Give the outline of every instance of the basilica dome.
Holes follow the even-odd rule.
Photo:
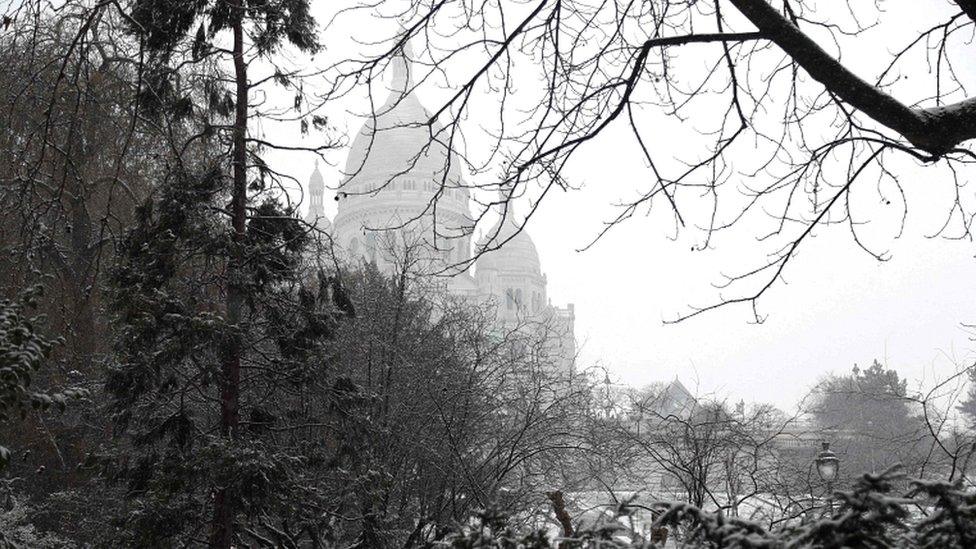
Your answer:
[[[522,317],[541,314],[547,306],[546,277],[542,272],[538,252],[528,232],[518,229],[510,210],[504,214],[499,213],[499,218],[491,229],[484,234],[478,246],[479,250],[501,247],[481,254],[476,261],[475,276],[478,287],[496,300],[498,318],[502,321],[516,321]]]
[[[524,230],[520,231],[510,212],[506,215],[500,215],[494,226],[485,233],[479,243],[479,250],[486,248],[492,248],[502,245],[499,249],[486,252],[479,257],[476,263],[476,269],[479,276],[483,276],[489,271],[497,273],[515,274],[542,275],[540,260],[536,247],[529,234]]]
[[[349,194],[367,193],[378,188],[391,189],[404,188],[404,183],[440,183],[448,169],[447,184],[449,188],[458,186],[461,181],[458,157],[452,154],[448,165],[447,149],[442,142],[442,126],[436,122],[428,128],[427,123],[431,116],[412,92],[400,98],[394,91],[387,103],[378,109],[375,119],[367,120],[353,141],[347,159],[344,171],[346,175],[342,190]],[[431,190],[420,187],[414,190]]]
[[[470,194],[462,178],[462,160],[445,145],[450,137],[415,95],[410,73],[409,52],[404,52],[394,60],[391,92],[381,107],[376,108],[352,140],[336,197],[338,209],[330,230],[337,255],[355,265],[368,262],[387,274],[407,267],[416,274],[436,274],[449,293],[482,304],[493,304],[498,329],[534,330],[544,325],[546,353],[570,370],[575,359],[574,308],[553,307],[549,301],[537,249],[528,233],[519,230],[511,215],[501,215],[479,244],[479,248],[501,246],[478,257],[473,278],[467,268],[471,258],[471,231],[475,221],[470,212]],[[324,182],[317,166],[309,182],[310,198],[309,220],[319,223],[324,219]],[[421,251],[408,257],[404,252],[409,250]]]
[[[432,115],[420,102],[415,93],[409,63],[409,53],[405,52],[393,60],[393,76],[390,95],[382,106],[376,109],[374,116],[366,121],[352,142],[345,166],[345,175],[340,188],[339,209],[335,222],[335,226],[355,225],[359,222],[372,223],[371,229],[408,221],[432,210],[432,200],[438,191],[436,210],[440,232],[459,236],[461,227],[469,224],[469,193],[462,181],[460,159],[444,145],[443,126],[436,122],[428,125]],[[359,213],[366,209],[373,212],[384,212],[390,219],[359,219]]]

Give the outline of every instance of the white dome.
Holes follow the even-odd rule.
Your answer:
[[[356,217],[353,213],[362,207],[385,212],[403,222],[432,210],[434,196],[439,190],[436,207],[439,229],[453,235],[459,235],[461,226],[469,224],[469,192],[462,183],[460,158],[449,152],[443,143],[442,126],[436,122],[428,126],[431,115],[413,93],[408,69],[402,59],[397,60],[393,91],[383,106],[377,110],[377,116],[364,124],[352,143],[345,167],[345,177],[340,189],[339,211],[334,223],[337,227],[344,224],[347,216]]]
[[[499,247],[501,248],[485,252],[478,257],[475,267],[475,277],[479,287],[494,299],[498,307],[497,312],[499,319],[507,322],[516,321],[527,316],[543,314],[547,307],[546,280],[541,271],[539,256],[533,241],[527,232],[520,230],[513,220],[510,210],[506,215],[501,215],[492,228],[485,233],[479,243],[478,249],[482,250]]]
[[[499,249],[485,252],[476,260],[476,271],[479,277],[486,275],[490,271],[500,274],[524,274],[542,276],[539,256],[535,245],[528,233],[524,230],[520,231],[509,212],[498,220],[491,229],[486,232],[479,243],[479,250],[487,247],[492,248],[502,245]]]
[[[345,175],[338,194],[338,211],[333,222],[335,240],[354,257],[361,256],[381,262],[390,245],[422,245],[437,265],[460,263],[470,258],[469,227],[472,223],[469,208],[469,193],[461,179],[461,160],[440,141],[444,137],[437,132],[443,127],[435,122],[428,126],[431,116],[413,93],[407,58],[405,53],[396,59],[394,65],[393,90],[385,104],[376,111],[376,118],[367,120],[353,140],[346,162]]]
[[[442,129],[413,93],[406,53],[394,63],[393,91],[373,118],[366,121],[352,140],[345,166],[345,174],[337,193],[338,207],[331,233],[342,257],[357,263],[367,259],[386,273],[404,266],[402,252],[419,244],[420,254],[411,257],[410,270],[451,275],[455,266],[466,266],[471,257],[470,231],[474,222],[469,209],[469,193],[462,181],[460,159],[446,148]],[[574,309],[556,309],[549,304],[538,252],[529,234],[519,229],[510,215],[501,215],[479,244],[478,249],[501,246],[478,257],[473,278],[467,269],[443,279],[449,294],[481,303],[493,303],[498,326],[526,328],[526,318],[553,320],[559,350],[552,355],[570,369],[576,353],[573,337]],[[310,181],[310,188],[317,188],[322,176],[316,172]]]

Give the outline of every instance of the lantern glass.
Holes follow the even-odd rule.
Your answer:
[[[835,479],[837,474],[837,467],[836,458],[821,461],[817,463],[818,472],[821,478],[826,481],[831,481]]]
[[[829,448],[829,443],[824,442],[822,446],[823,448],[815,460],[818,473],[822,480],[829,482],[834,480],[837,476],[839,465],[839,460],[833,452]]]

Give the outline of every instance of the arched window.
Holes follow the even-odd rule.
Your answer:
[[[515,292],[515,297],[516,305],[520,307],[520,309],[523,305],[523,302],[522,289],[516,289]]]
[[[349,248],[351,254],[354,255],[358,253],[360,245],[358,238],[353,238],[350,243]]]
[[[514,309],[515,303],[515,297],[513,289],[510,288],[506,290],[506,307],[510,310]]]

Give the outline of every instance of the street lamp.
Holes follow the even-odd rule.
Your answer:
[[[822,442],[822,449],[818,454],[814,461],[820,478],[825,482],[828,495],[829,512],[832,517],[833,511],[832,497],[833,489],[832,485],[837,476],[839,468],[839,460],[835,454],[829,450],[829,442]]]

